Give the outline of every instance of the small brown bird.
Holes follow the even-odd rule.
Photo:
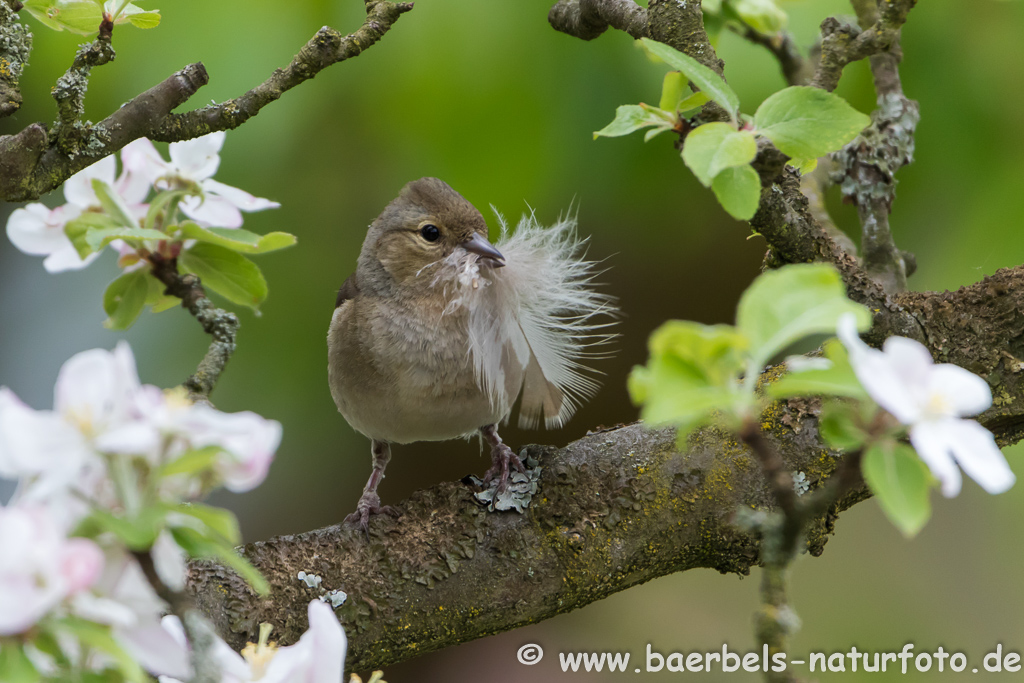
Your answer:
[[[484,481],[498,480],[498,490],[505,489],[510,466],[524,472],[522,462],[498,435],[497,426],[508,418],[520,394],[519,424],[526,428],[562,426],[582,401],[596,392],[597,382],[583,374],[582,358],[593,355],[588,349],[611,338],[602,331],[610,324],[594,318],[615,312],[611,299],[590,289],[595,264],[582,259],[573,219],[562,220],[550,228],[541,228],[532,216],[524,217],[512,235],[503,221],[499,249],[488,241],[487,224],[478,210],[442,180],[425,178],[409,183],[370,226],[354,273],[340,288],[328,335],[330,389],[340,412],[354,429],[370,438],[373,469],[355,512],[346,519],[367,528],[370,515],[391,510],[382,506],[376,491],[391,455],[390,444],[446,440],[480,434],[491,448],[492,465]]]

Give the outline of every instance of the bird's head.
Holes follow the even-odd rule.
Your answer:
[[[479,211],[449,185],[436,178],[423,178],[407,184],[370,227],[359,260],[361,284],[371,272],[374,278],[390,278],[391,284],[401,287],[428,284],[435,275],[429,271],[435,266],[475,254],[475,264],[493,268],[504,266],[502,254],[487,240],[487,225]]]

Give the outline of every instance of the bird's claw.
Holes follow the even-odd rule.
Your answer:
[[[378,494],[374,492],[364,491],[358,502],[356,511],[350,514],[345,518],[344,523],[360,527],[369,538],[369,522],[371,515],[385,514],[393,517],[397,517],[401,516],[401,512],[397,508],[390,506],[382,506]]]
[[[526,474],[526,469],[521,460],[507,444],[500,443],[492,448],[492,466],[488,469],[483,478],[484,483],[489,483],[498,478],[496,493],[501,493],[507,488],[510,471],[510,465],[522,474]]]

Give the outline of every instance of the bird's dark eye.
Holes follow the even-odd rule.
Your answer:
[[[432,224],[427,224],[422,227],[420,231],[423,238],[429,242],[434,242],[438,240],[440,236],[440,232],[437,226]]]

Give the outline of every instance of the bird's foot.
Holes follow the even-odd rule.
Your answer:
[[[501,493],[507,488],[510,471],[510,465],[522,474],[526,474],[526,468],[520,459],[507,444],[499,442],[492,447],[492,466],[488,469],[483,478],[484,483],[489,483],[498,478],[496,493]]]
[[[381,506],[378,493],[371,491],[364,491],[358,502],[356,511],[352,513],[345,518],[344,523],[358,526],[363,529],[364,533],[369,537],[369,520],[372,515],[385,514],[394,517],[399,517],[401,514],[397,509],[391,506]]]

